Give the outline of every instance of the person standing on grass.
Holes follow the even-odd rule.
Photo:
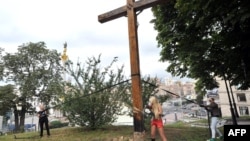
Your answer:
[[[205,108],[205,109],[211,113],[211,121],[210,125],[211,129],[212,136],[211,134],[211,139],[207,140],[208,141],[215,141],[216,133],[218,133],[219,137],[219,139],[223,139],[223,136],[219,129],[217,128],[217,124],[219,121],[219,117],[221,117],[220,110],[217,103],[214,100],[214,98],[210,98],[209,101],[209,103],[210,104],[206,105],[201,104],[200,106]]]
[[[149,105],[147,106],[151,111],[153,115],[152,119],[151,120],[151,141],[155,141],[156,131],[157,128],[158,130],[158,131],[162,140],[163,141],[167,141],[167,139],[164,132],[162,116],[163,111],[162,108],[161,104],[160,104],[155,96],[151,96],[149,100]]]
[[[38,113],[39,120],[40,132],[40,137],[43,137],[43,127],[45,123],[45,127],[47,131],[47,136],[49,137],[50,136],[50,132],[48,123],[48,119],[47,110],[43,107],[45,106],[41,105],[39,106],[40,110]]]

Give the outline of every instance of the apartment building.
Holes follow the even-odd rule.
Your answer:
[[[194,82],[186,81],[187,82],[180,81],[169,79],[165,79],[165,81],[163,82],[159,82],[158,80],[159,88],[159,94],[166,94],[166,92],[161,89],[163,89],[168,91],[177,95],[179,95],[183,97],[190,97],[190,99],[195,99],[196,97],[195,91],[194,88],[195,87]],[[177,97],[174,95],[172,95],[172,97]]]
[[[233,86],[231,87],[229,86],[229,82],[227,82],[227,88],[225,81],[219,78],[217,78],[217,82],[219,83],[218,94],[217,98],[216,99],[221,108],[223,118],[224,117],[231,116],[230,103],[229,101],[231,101],[233,107],[234,103],[235,103],[237,111],[240,117],[241,116],[249,116],[250,104],[250,89],[246,90],[241,90],[237,89],[237,86]],[[230,93],[232,91],[233,94]],[[228,91],[227,89],[228,86]],[[229,90],[229,94],[228,93]]]

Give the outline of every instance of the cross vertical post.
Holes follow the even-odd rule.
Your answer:
[[[138,42],[137,27],[137,17],[136,12],[139,11],[143,10],[147,8],[152,7],[162,2],[168,0],[137,0],[139,1],[131,0],[127,0],[127,5],[120,7],[116,9],[100,15],[98,16],[98,20],[101,24],[102,23],[118,18],[123,16],[127,16],[128,18],[128,32],[129,38],[130,60],[131,69],[132,85],[132,96],[133,108],[134,114],[133,112],[134,126],[134,141],[143,141],[144,139],[144,131],[143,110],[142,92],[141,83],[140,67],[139,54]]]
[[[139,54],[138,41],[137,26],[137,19],[136,12],[133,6],[134,0],[127,0],[127,12],[129,41],[130,57],[131,72],[132,82],[132,92],[133,106],[134,114],[133,112],[134,124],[134,140],[138,141],[142,139],[143,137],[144,125],[143,116],[143,112],[142,114],[143,108],[142,94],[141,83],[140,69]]]

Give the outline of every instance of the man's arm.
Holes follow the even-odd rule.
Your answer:
[[[200,107],[204,107],[207,111],[211,111],[211,109],[216,108],[217,104],[215,103],[211,103],[208,105],[200,104]]]

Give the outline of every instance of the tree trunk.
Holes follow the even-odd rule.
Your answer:
[[[20,112],[20,131],[23,132],[24,132],[24,128],[25,118],[25,111],[26,107],[24,106],[22,106],[22,110]]]
[[[15,127],[14,131],[18,131],[19,129],[19,118],[17,117],[19,117],[17,109],[14,109],[14,117],[15,123]]]

